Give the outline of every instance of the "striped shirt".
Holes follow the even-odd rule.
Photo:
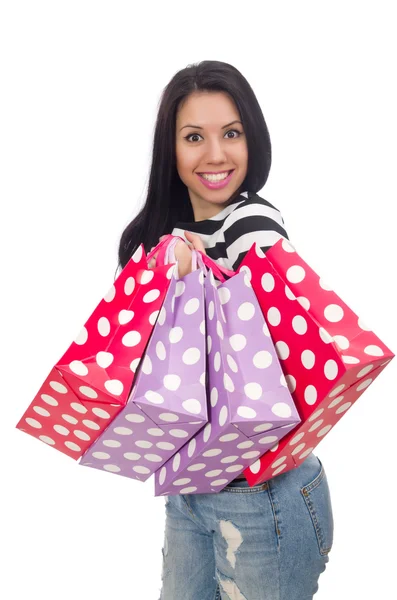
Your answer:
[[[207,255],[223,267],[236,271],[248,251],[254,242],[265,252],[281,238],[289,239],[284,227],[284,221],[278,209],[274,207],[271,203],[252,192],[243,192],[218,214],[202,221],[186,223],[180,222],[175,224],[172,235],[181,237],[187,241],[184,235],[185,230],[198,234],[203,243]]]

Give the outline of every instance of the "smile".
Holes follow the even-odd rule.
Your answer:
[[[230,171],[227,171],[215,174],[197,173],[200,180],[207,188],[212,189],[217,189],[225,187],[231,179],[233,175],[234,170]]]

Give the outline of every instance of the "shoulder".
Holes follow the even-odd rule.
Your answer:
[[[259,217],[262,224],[266,220],[269,222],[273,221],[277,225],[284,226],[284,220],[279,209],[267,200],[255,193],[251,193],[249,192],[243,200],[237,204],[234,210],[225,218],[224,227],[226,229],[238,223],[238,227],[248,227],[255,226],[255,220]]]

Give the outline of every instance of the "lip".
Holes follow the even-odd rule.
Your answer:
[[[196,173],[200,180],[207,188],[212,189],[220,189],[226,187],[230,181],[233,175],[234,171],[234,168],[225,179],[220,181],[221,182],[211,182],[205,179],[198,173]],[[218,172],[218,173],[222,173],[226,171],[220,171],[222,172]],[[210,172],[206,172],[206,174],[210,174]]]

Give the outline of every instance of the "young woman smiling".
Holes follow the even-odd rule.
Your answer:
[[[182,276],[191,271],[191,247],[201,249],[222,266],[236,270],[254,241],[266,252],[280,237],[288,238],[279,209],[257,194],[266,183],[271,165],[271,144],[266,122],[252,88],[242,74],[230,64],[216,61],[204,61],[177,72],[164,90],[159,107],[154,136],[152,160],[146,204],[122,234],[119,249],[119,263],[123,268],[141,242],[147,253],[167,233],[180,236],[187,242],[179,241],[175,250]],[[329,487],[322,462],[312,452],[299,467],[250,489],[244,476],[240,475],[219,492],[212,494],[180,494],[166,497],[166,514],[161,600],[310,600],[318,589],[318,578],[326,567],[333,541],[333,518]],[[302,490],[310,488],[310,503],[306,502]]]

